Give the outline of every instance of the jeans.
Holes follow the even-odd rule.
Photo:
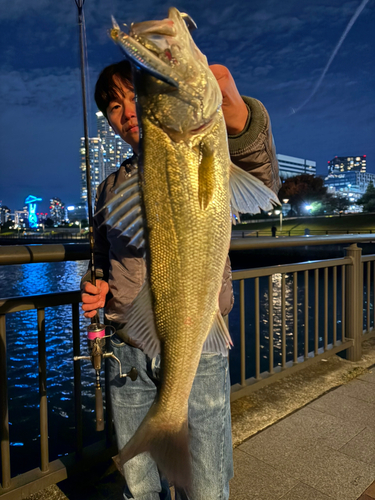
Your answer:
[[[233,475],[230,405],[230,388],[228,359],[220,354],[204,353],[201,358],[189,398],[188,413],[190,448],[192,463],[192,485],[188,492],[176,490],[176,500],[227,500],[229,496],[229,482]],[[120,379],[118,363],[109,357],[110,392],[113,411],[113,417],[119,451],[125,445],[135,432],[156,397],[159,375],[160,355],[151,360],[142,351],[123,342],[115,334],[111,339],[109,345],[115,356],[121,361],[123,374],[135,366],[138,371],[138,378],[134,382],[127,378]],[[123,496],[124,500],[130,499],[139,500],[170,500],[170,494],[167,479],[161,478],[155,463],[148,453],[142,453],[125,463],[124,472],[126,484]]]

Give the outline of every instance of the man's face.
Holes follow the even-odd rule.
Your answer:
[[[132,147],[135,153],[138,153],[139,135],[139,131],[136,110],[134,89],[115,75],[113,79],[116,86],[120,91],[117,95],[116,99],[110,102],[107,108],[107,114],[108,120],[115,132],[119,136]]]

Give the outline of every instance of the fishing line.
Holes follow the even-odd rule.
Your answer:
[[[359,7],[357,9],[352,17],[334,49],[321,75],[311,93],[305,101],[297,108],[292,108],[289,116],[296,113],[302,109],[311,99],[315,94],[320,86],[325,76],[337,53],[345,39],[358,17],[361,13],[369,1],[370,0],[363,0]]]

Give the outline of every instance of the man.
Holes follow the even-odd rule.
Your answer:
[[[146,273],[143,251],[129,245],[130,238],[120,235],[120,231],[104,224],[105,210],[98,213],[94,219],[96,287],[87,281],[88,275],[83,278],[82,289],[83,309],[87,318],[94,317],[97,309],[105,306],[106,317],[117,330],[110,343],[115,356],[121,361],[123,373],[135,366],[140,374],[135,382],[119,378],[118,364],[110,359],[109,373],[111,397],[118,446],[121,450],[135,432],[156,397],[160,358],[149,359],[135,342],[125,327],[127,311],[141,289]],[[233,475],[231,431],[230,422],[230,384],[227,358],[220,353],[212,352],[202,354],[189,399],[189,432],[192,461],[192,484],[189,492],[177,491],[176,498],[180,500],[187,498],[191,500],[226,500],[229,496],[229,481]],[[234,163],[255,175],[274,191],[279,189],[278,167],[267,113],[261,102],[248,98],[242,99],[229,71],[223,66],[215,65],[210,67],[217,79],[223,95],[223,111],[229,138],[229,149]],[[98,188],[96,202],[96,213],[114,196],[116,188],[131,175],[136,175],[139,134],[130,64],[126,61],[104,68],[97,82],[95,96],[98,107],[103,113],[116,133],[132,146],[135,155],[125,162],[116,173],[110,175]],[[126,484],[124,499],[133,498],[137,500],[157,500],[170,498],[168,484],[159,474],[155,464],[148,454],[141,454],[126,463],[124,469]],[[228,260],[219,299],[221,314],[226,315],[230,312],[233,302],[230,265]]]

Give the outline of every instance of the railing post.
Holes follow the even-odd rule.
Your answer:
[[[41,456],[41,471],[45,472],[49,470],[48,430],[48,417],[46,379],[46,349],[45,326],[45,309],[38,309],[37,313],[38,325],[38,343],[39,365],[39,386],[40,408],[40,434]]]
[[[346,350],[346,358],[350,361],[358,361],[361,359],[362,351],[363,316],[363,301],[362,276],[362,262],[361,264],[362,249],[356,246],[358,244],[353,244],[346,248],[346,256],[351,257],[353,264],[347,266],[346,273],[346,306],[345,337],[354,339],[354,346]]]
[[[0,419],[1,417],[0,426],[1,452],[2,474],[2,488],[5,489],[10,487],[11,481],[10,456],[9,433],[8,401],[7,382],[7,364],[6,341],[6,315],[0,315]]]

